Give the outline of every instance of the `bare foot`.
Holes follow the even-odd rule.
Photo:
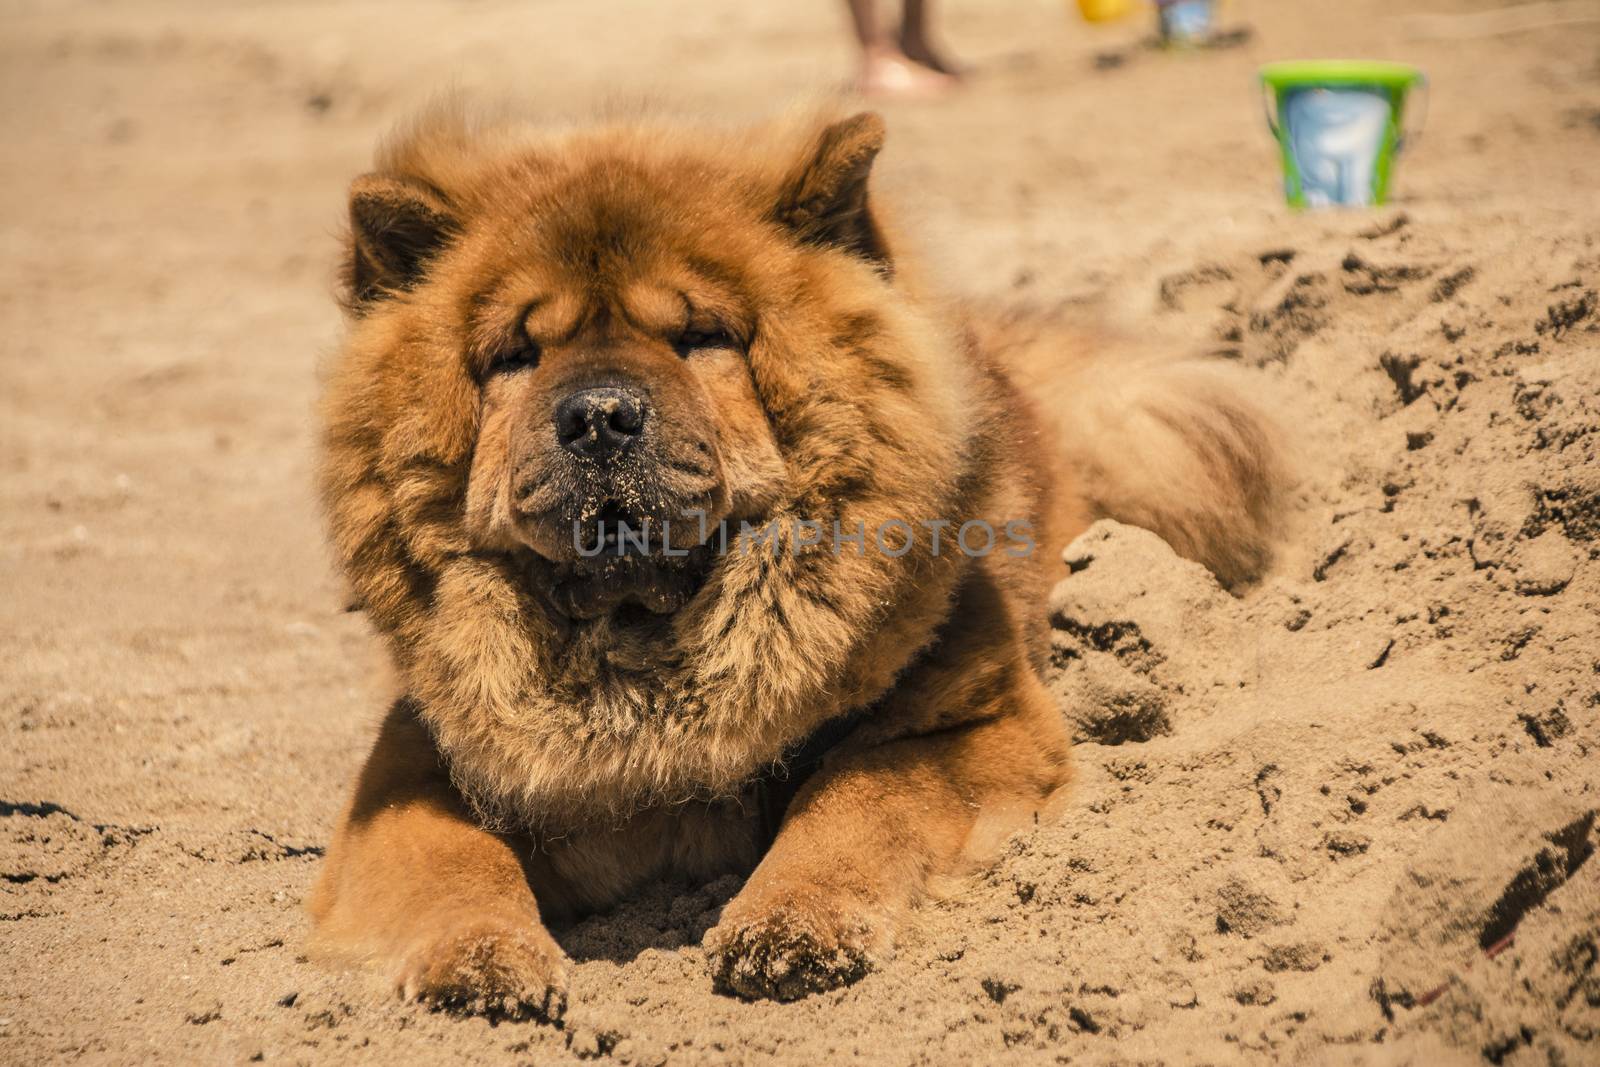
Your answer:
[[[960,81],[965,73],[965,68],[944,55],[928,41],[924,35],[908,33],[902,30],[899,41],[900,50],[904,56],[920,66]]]
[[[957,86],[959,80],[953,76],[919,64],[896,49],[871,49],[865,54],[857,84],[860,93],[867,97],[905,99],[930,99],[945,95]]]

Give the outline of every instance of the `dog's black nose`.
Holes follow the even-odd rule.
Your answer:
[[[554,423],[558,439],[564,448],[575,455],[597,461],[607,460],[621,453],[637,439],[643,431],[645,414],[642,398],[630,390],[613,387],[584,389],[569,395],[556,405]]]

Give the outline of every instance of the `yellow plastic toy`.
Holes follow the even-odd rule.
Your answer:
[[[1091,22],[1103,22],[1119,19],[1129,14],[1135,8],[1135,0],[1078,0],[1078,6],[1084,19]]]

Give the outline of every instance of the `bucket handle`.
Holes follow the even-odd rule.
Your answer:
[[[1407,117],[1398,133],[1394,151],[1398,153],[1409,148],[1420,139],[1428,117],[1431,95],[1426,77],[1422,75],[1409,93],[1413,107],[1407,109]],[[1419,112],[1418,117],[1413,121],[1410,116]],[[1420,106],[1414,102],[1420,96]]]
[[[1262,82],[1259,87],[1261,92],[1262,103],[1268,127],[1275,140],[1281,136],[1277,119],[1276,106],[1277,93],[1274,87]]]

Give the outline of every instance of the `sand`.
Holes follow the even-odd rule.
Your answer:
[[[344,188],[386,125],[441,85],[520,96],[552,119],[587,113],[601,99],[665,96],[715,116],[760,112],[849,73],[842,9],[771,2],[194,3],[189,0],[8,0],[0,6],[0,308],[0,1062],[661,1062],[1600,1063],[1600,445],[1600,22],[1463,38],[1411,39],[1399,4],[1238,1],[1228,14],[1252,39],[1208,54],[1166,56],[1143,46],[1144,24],[1092,29],[1045,0],[949,0],[942,27],[977,74],[959,98],[885,108],[893,135],[880,172],[953,293],[1031,300],[1159,344],[1243,361],[1293,429],[1302,471],[1285,550],[1263,584],[1235,599],[1144,531],[1104,523],[1072,548],[1080,569],[1052,599],[1057,686],[1079,738],[1077,795],[1061,820],[1015,836],[994,865],[950,884],[908,923],[896,960],[854,987],[785,1007],[713,996],[696,944],[736,884],[668,885],[558,935],[578,964],[564,1028],[462,1021],[394,1004],[366,979],[306,962],[303,902],[390,685],[361,615],[345,612],[309,493],[316,368],[338,337],[330,283]],[[1413,60],[1432,75],[1433,113],[1386,209],[1296,217],[1284,209],[1250,74],[1269,59],[1341,54]],[[1425,10],[1448,15],[1491,6],[1438,0]]]

